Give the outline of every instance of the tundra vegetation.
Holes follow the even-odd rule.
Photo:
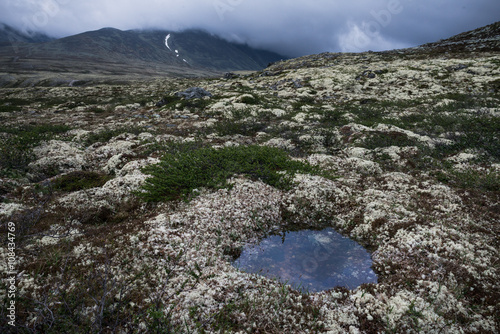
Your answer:
[[[500,55],[495,51],[432,46],[405,50],[351,54],[321,54],[274,63],[261,72],[217,78],[184,79],[164,78],[112,84],[98,81],[75,87],[5,87],[0,89],[0,233],[6,237],[9,221],[16,225],[16,331],[22,333],[396,333],[497,333],[500,329],[500,264],[499,260],[500,210]],[[294,290],[282,282],[240,271],[230,264],[245,245],[284,230],[331,227],[372,250],[378,284],[365,284],[352,291],[342,287],[310,294]],[[0,332],[14,331],[7,323],[7,283],[2,279],[0,293]],[[201,87],[213,95],[187,101],[174,95],[191,87]],[[7,259],[6,247],[1,248],[2,259]],[[0,261],[1,271],[6,272],[6,261]]]

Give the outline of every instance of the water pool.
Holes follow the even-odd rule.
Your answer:
[[[377,283],[377,276],[371,268],[372,262],[370,253],[355,241],[343,236],[330,227],[321,231],[305,230],[294,232],[288,232],[283,235],[273,235],[266,238],[256,245],[249,245],[243,249],[241,255],[233,264],[239,270],[250,273],[257,273],[267,277],[277,279],[299,290],[306,292],[316,292],[330,289],[339,286],[354,289],[364,283]]]

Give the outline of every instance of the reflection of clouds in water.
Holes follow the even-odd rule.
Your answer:
[[[245,263],[258,261],[259,256],[266,250],[261,247],[252,247],[244,250],[244,255],[243,252],[238,261],[240,264]]]
[[[344,286],[352,289],[364,283],[375,283],[377,279],[375,274],[371,269],[372,262],[369,253],[362,247],[351,239],[342,236],[332,229],[328,229],[321,231],[309,231],[289,232],[285,240],[280,236],[272,236],[265,239],[258,245],[251,246],[244,249],[240,258],[234,264],[243,271],[260,274],[270,278],[277,278],[286,283],[296,287],[302,286],[306,290],[313,292],[330,289],[336,286]]]
[[[328,235],[317,233],[316,232],[313,236],[313,238],[316,244],[323,245],[327,245],[331,243],[332,241]]]
[[[318,263],[315,259],[311,258],[307,258],[302,261],[302,267],[306,272],[311,273],[317,270],[318,268]]]
[[[316,260],[322,262],[322,261],[326,261],[331,255],[331,251],[330,253],[327,249],[317,246],[319,247],[315,247],[314,252],[314,256]]]
[[[259,245],[260,245],[261,248],[266,248],[266,249],[275,247],[279,247],[279,244],[276,243],[276,237],[278,236],[272,236],[267,239],[262,240]]]

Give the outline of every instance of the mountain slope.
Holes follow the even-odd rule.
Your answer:
[[[431,48],[442,51],[476,51],[480,50],[495,51],[500,51],[500,21],[495,23],[459,34],[437,42],[425,44],[420,47],[428,49]]]
[[[27,34],[17,30],[11,26],[0,23],[0,46],[10,45],[12,43],[16,43],[20,42],[27,43],[32,43],[47,42],[53,39],[44,34],[38,33],[31,33]]]
[[[218,37],[199,30],[190,30],[180,33],[171,34],[169,41],[172,45],[172,49],[177,49],[180,55],[187,60],[208,68],[230,70],[259,70],[264,68],[270,63],[287,57],[271,52],[263,50],[258,50],[242,44],[232,43]],[[157,34],[162,32],[146,32],[141,35],[146,39],[152,34]]]
[[[16,48],[0,47],[0,55],[3,59],[2,69],[6,71],[18,69],[31,70],[66,71],[71,70],[89,72],[100,71],[105,73],[112,69],[112,73],[126,72],[142,73],[147,69],[153,72],[162,72],[166,69],[184,72],[191,70],[200,71],[208,71],[259,70],[266,67],[269,63],[286,57],[270,52],[251,48],[245,45],[232,43],[200,30],[192,30],[181,32],[173,32],[157,30],[144,31],[123,31],[112,28],[101,29],[42,43],[32,44],[16,44]],[[13,59],[18,64],[13,64]]]

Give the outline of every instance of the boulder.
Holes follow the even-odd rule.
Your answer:
[[[226,79],[231,79],[239,77],[237,74],[230,72],[226,72],[228,73],[225,73],[223,77]]]
[[[212,97],[212,94],[202,88],[198,87],[193,87],[181,92],[177,92],[176,91],[175,96],[180,97],[182,97],[187,100],[195,98],[202,98],[206,96],[211,97]]]

